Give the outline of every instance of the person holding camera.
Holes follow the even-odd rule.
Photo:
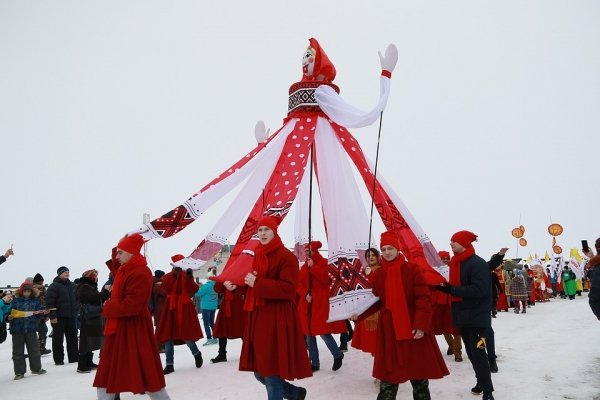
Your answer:
[[[186,344],[194,356],[196,368],[200,368],[203,363],[202,355],[195,342],[204,337],[199,322],[192,298],[199,288],[198,284],[194,281],[193,272],[189,267],[184,273],[176,263],[184,259],[184,255],[178,254],[171,257],[173,270],[162,277],[162,288],[167,295],[156,333],[158,343],[165,343],[166,363],[164,374],[174,373],[174,345]]]
[[[14,255],[14,253],[12,247],[12,245],[10,249],[9,247],[8,251],[7,249],[4,255],[0,256],[0,264],[4,263],[10,256]]]

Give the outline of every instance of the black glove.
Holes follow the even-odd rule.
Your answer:
[[[439,285],[438,288],[439,290],[448,294],[452,293],[451,292],[452,286],[449,284]]]
[[[186,269],[186,273],[188,278],[193,278],[193,270],[191,268],[187,268],[189,269]]]

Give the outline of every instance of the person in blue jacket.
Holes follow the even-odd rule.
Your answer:
[[[218,339],[213,338],[212,334],[214,327],[216,310],[218,306],[218,296],[214,289],[215,282],[210,279],[200,287],[197,294],[201,301],[202,318],[207,339],[204,346],[218,343]],[[207,273],[207,279],[216,275],[216,269],[210,268]]]
[[[26,346],[27,350],[31,372],[37,375],[45,374],[46,372],[41,365],[41,356],[37,333],[39,320],[44,317],[49,311],[45,310],[38,297],[37,290],[34,289],[32,282],[26,281],[20,287],[11,303],[12,307],[11,313],[7,316],[10,323],[10,330],[12,337],[12,357],[14,366],[15,380],[19,380],[25,377],[26,367],[25,355],[24,351]]]

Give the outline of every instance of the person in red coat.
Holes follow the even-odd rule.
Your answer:
[[[151,301],[150,306],[151,312],[154,322],[155,332],[160,322],[160,318],[165,300],[166,300],[166,294],[162,287],[162,278],[165,274],[165,272],[161,270],[154,270],[153,286],[151,296]],[[164,345],[159,343],[159,352],[164,354]]]
[[[379,310],[366,318],[355,323],[355,326],[351,346],[375,356],[376,348],[377,328],[379,320],[380,312]],[[380,268],[381,268],[381,259],[379,251],[374,248],[368,248],[365,253],[365,258],[368,263],[368,267],[364,270],[372,286],[373,280],[374,272]]]
[[[104,304],[103,313],[105,320],[105,341],[93,385],[97,390],[98,400],[113,400],[116,394],[121,392],[146,393],[154,400],[171,400],[165,388],[165,381],[153,329],[148,303],[152,288],[152,275],[145,258],[139,253],[145,241],[138,233],[121,239],[113,252],[113,258],[106,263],[115,277],[111,290],[111,298]]]
[[[433,316],[432,323],[434,334],[437,335],[443,334],[445,340],[448,345],[447,355],[454,355],[455,362],[462,362],[462,345],[460,331],[454,325],[452,320],[451,303],[450,295],[438,290],[431,290],[433,310]],[[441,261],[448,266],[451,258],[449,251],[438,251]]]
[[[439,379],[449,374],[431,327],[432,307],[429,287],[419,266],[406,261],[404,256],[399,250],[401,246],[397,235],[392,231],[382,233],[380,246],[383,258],[382,267],[373,273],[373,293],[381,299],[358,319],[363,319],[373,311],[381,310],[378,329],[377,348],[374,360],[373,377],[381,381],[378,400],[396,399],[399,384],[410,380],[413,390],[413,398],[418,399],[430,399],[429,379]]]
[[[203,337],[198,318],[196,309],[192,301],[193,296],[199,288],[198,284],[194,281],[193,272],[189,267],[185,273],[176,263],[184,259],[184,255],[178,254],[171,257],[173,270],[162,277],[162,288],[167,295],[163,308],[156,334],[158,342],[165,344],[166,365],[164,369],[165,375],[174,372],[174,345],[186,344],[194,356],[196,368],[200,368],[203,363],[202,355],[195,342]]]
[[[253,271],[245,276],[244,282],[247,287],[244,309],[248,312],[239,365],[240,371],[253,371],[256,379],[266,386],[269,400],[294,399],[303,400],[306,396],[306,389],[293,385],[285,380],[301,379],[312,376],[312,374],[296,306],[296,288],[298,284],[299,266],[297,257],[284,246],[276,231],[281,219],[274,216],[262,217],[258,224],[258,238],[260,243],[256,248],[253,263]]]
[[[324,341],[334,359],[332,370],[336,371],[341,368],[344,356],[337,344],[332,334],[339,334],[347,331],[345,321],[326,322],[329,318],[329,287],[328,262],[319,252],[323,244],[319,241],[312,241],[305,246],[306,261],[300,271],[300,278],[298,287],[299,303],[298,308],[303,332],[306,338],[312,370],[316,371],[320,369],[319,353],[316,341],[317,334]]]
[[[215,282],[214,291],[223,296],[223,300],[221,304],[219,314],[218,312],[212,336],[219,339],[219,347],[218,354],[215,358],[211,359],[211,363],[227,362],[226,351],[228,339],[233,339],[242,338],[244,330],[246,318],[246,313],[243,309],[246,288],[237,286],[230,281],[221,282]]]

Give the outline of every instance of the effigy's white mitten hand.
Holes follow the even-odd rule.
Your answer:
[[[260,120],[256,123],[255,128],[255,137],[257,141],[259,144],[265,141],[267,138],[269,134],[270,130],[266,128],[265,123],[261,120]]]
[[[393,44],[389,44],[385,51],[385,55],[382,55],[381,52],[378,52],[382,69],[391,72],[394,70],[398,60],[398,52],[397,47]]]

